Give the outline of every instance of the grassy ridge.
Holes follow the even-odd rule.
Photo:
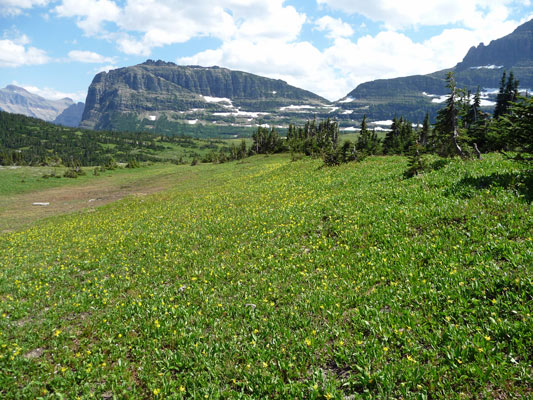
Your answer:
[[[500,177],[518,175],[520,167],[493,155],[480,162],[452,161],[419,178],[402,179],[407,160],[400,157],[372,157],[363,162],[327,169],[316,159],[290,163],[287,156],[254,157],[241,164],[205,165],[176,167],[177,189],[140,199],[130,199],[87,213],[53,219],[25,231],[0,236],[0,395],[5,398],[56,398],[60,394],[66,398],[249,398],[483,398],[531,396],[533,220],[525,186],[518,180],[505,180]]]

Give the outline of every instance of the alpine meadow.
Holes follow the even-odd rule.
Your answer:
[[[1,2],[2,37],[0,41],[0,99],[0,399],[247,399],[355,400],[362,399],[522,400],[533,398],[533,117],[533,12],[528,1],[510,0],[498,5],[477,0],[450,0],[429,5],[410,0],[400,7],[387,2],[320,0],[304,3],[294,0],[204,2],[116,0]],[[75,93],[81,83],[84,101]],[[150,53],[162,58],[144,60]]]

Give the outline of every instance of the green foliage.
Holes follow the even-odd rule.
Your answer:
[[[490,153],[481,162],[467,163],[452,159],[441,161],[440,169],[423,174],[417,179],[402,179],[406,157],[368,157],[364,162],[321,169],[322,161],[308,158],[292,164],[288,155],[250,158],[246,164],[170,166],[176,188],[153,196],[134,197],[88,212],[47,219],[24,231],[0,234],[0,397],[7,399],[64,398],[102,398],[329,399],[357,398],[380,399],[460,399],[529,398],[531,393],[533,264],[531,206],[522,195],[527,187],[512,178],[526,172],[526,167]],[[112,174],[137,172],[122,170]]]
[[[415,143],[415,133],[413,130],[412,123],[400,117],[401,118],[394,117],[391,129],[387,134],[383,143],[383,153],[387,155],[401,155],[408,154],[411,148]]]
[[[150,133],[112,132],[83,130],[58,126],[36,119],[25,116],[0,112],[0,165],[44,165],[48,166],[69,165],[74,161],[78,165],[88,166],[103,165],[112,157],[119,163],[128,163],[132,158],[140,162],[178,161],[180,158],[190,160],[195,156],[200,157],[208,151],[230,151],[230,147],[227,142],[219,139],[202,140],[179,136],[157,136]]]
[[[363,153],[369,155],[375,155],[380,153],[380,141],[375,131],[376,130],[369,131],[366,120],[366,115],[364,115],[361,125],[360,133],[355,147],[358,152]]]
[[[77,178],[78,176],[82,176],[86,174],[85,171],[78,167],[74,167],[68,169],[64,172],[63,177],[70,178]]]
[[[291,152],[300,153],[310,156],[316,157],[323,156],[327,153],[329,157],[336,158],[335,154],[337,150],[339,131],[338,122],[328,118],[317,123],[316,119],[309,121],[302,127],[297,127],[291,124],[287,133],[287,145]]]
[[[259,126],[252,136],[253,142],[250,150],[257,154],[272,154],[281,152],[283,149],[283,142],[275,128],[268,128]]]
[[[510,105],[509,114],[501,116],[501,123],[499,126],[502,131],[502,135],[504,138],[510,149],[520,152],[520,153],[533,154],[533,98],[528,98],[520,97],[518,101]]]
[[[499,92],[497,96],[497,102],[494,111],[494,118],[496,119],[504,115],[508,114],[512,103],[516,102],[518,98],[519,92],[518,88],[519,86],[519,81],[515,79],[513,71],[510,72],[506,82],[506,71],[504,71],[501,80]]]
[[[405,178],[410,178],[420,174],[424,172],[428,169],[429,165],[428,161],[424,158],[422,154],[423,148],[420,144],[415,144],[411,150],[411,154],[408,159],[408,167],[404,174]]]

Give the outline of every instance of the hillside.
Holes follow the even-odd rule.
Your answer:
[[[156,128],[156,121],[163,119],[173,126],[173,130],[179,130],[180,125],[209,124],[230,127],[229,131],[233,132],[232,126],[249,127],[260,122],[273,123],[278,120],[283,111],[289,111],[293,108],[305,107],[328,109],[328,101],[310,92],[291,86],[280,80],[274,80],[243,72],[214,67],[181,66],[171,63],[149,60],[142,64],[101,73],[94,78],[89,88],[81,127],[94,129],[131,130],[142,128],[148,130]]]
[[[524,90],[533,88],[533,20],[520,26],[512,33],[500,39],[492,41],[488,46],[481,44],[476,47],[471,48],[463,60],[453,68],[426,75],[411,76],[393,79],[383,79],[361,84],[337,104],[341,109],[348,110],[355,109],[354,117],[364,112],[373,120],[385,120],[390,119],[395,115],[402,115],[413,121],[422,121],[426,112],[430,112],[433,117],[442,105],[443,97],[446,93],[445,80],[446,73],[450,70],[454,70],[458,86],[469,89],[474,92],[478,86],[482,89],[483,104],[489,111],[493,107],[503,71],[508,71],[512,70],[520,82],[520,87]],[[356,110],[362,107],[367,107],[365,112]]]
[[[65,119],[61,119],[63,125],[72,126],[77,126],[83,112],[83,103],[79,103],[74,109],[75,104],[70,98],[66,98],[59,100],[50,100],[31,93],[23,88],[13,85],[9,85],[0,90],[0,110],[16,114],[20,114],[41,119],[47,121],[53,121],[61,117],[62,113],[67,111],[71,116]]]
[[[433,171],[414,179],[402,179],[407,159],[399,157],[372,157],[361,163],[321,169],[322,161],[307,159],[291,163],[288,156],[254,157],[243,163],[173,167],[174,188],[161,194],[129,198],[105,207],[43,221],[26,230],[0,235],[0,396],[4,398],[200,398],[287,399],[406,398],[527,398],[531,397],[533,250],[532,238],[533,222],[521,165],[492,154],[480,162],[438,161]]]
[[[168,137],[156,136],[150,133],[98,131],[54,125],[38,119],[0,111],[0,165],[54,165],[59,164],[68,165],[72,160],[83,166],[103,165],[112,158],[116,161],[126,163],[131,160],[160,162],[161,161],[186,162],[212,151],[229,151],[230,147],[228,141],[214,140],[202,140],[179,136]]]

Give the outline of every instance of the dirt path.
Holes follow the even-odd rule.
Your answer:
[[[70,213],[85,209],[98,207],[121,199],[127,196],[143,196],[167,189],[177,183],[176,175],[171,173],[125,181],[121,179],[105,178],[82,185],[65,186],[0,198],[0,232],[4,233],[20,229],[34,221],[51,216]],[[34,205],[34,203],[49,203],[49,205]]]

